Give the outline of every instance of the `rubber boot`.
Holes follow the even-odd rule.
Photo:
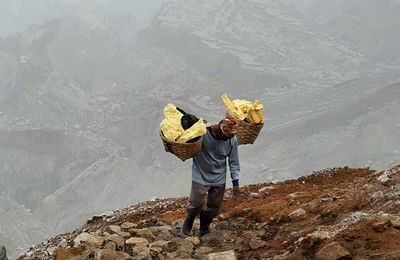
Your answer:
[[[205,235],[209,233],[210,233],[210,225],[212,222],[212,218],[211,218],[207,216],[202,212],[200,214],[200,237]]]
[[[182,231],[184,235],[189,235],[192,229],[195,218],[195,216],[193,216],[187,215],[185,219],[182,227]]]

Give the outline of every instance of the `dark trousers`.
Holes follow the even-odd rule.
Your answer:
[[[187,206],[187,212],[189,216],[197,216],[202,210],[204,215],[212,219],[219,214],[220,209],[224,194],[225,190],[225,184],[217,186],[205,186],[196,182],[192,182],[191,192],[190,195]],[[206,208],[203,210],[203,206],[207,195],[207,199]]]

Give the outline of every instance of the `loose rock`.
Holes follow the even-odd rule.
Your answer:
[[[121,227],[117,225],[111,225],[108,227],[109,228],[107,229],[113,233],[117,233],[121,232]]]
[[[255,249],[262,247],[266,245],[266,242],[262,240],[256,239],[251,239],[249,242],[249,244],[250,248]]]
[[[250,197],[254,198],[258,198],[262,196],[261,195],[260,193],[256,193],[252,192],[251,194],[250,192]]]
[[[118,235],[123,238],[126,239],[130,237],[132,235],[128,232],[120,232],[116,235]]]
[[[121,228],[125,230],[127,230],[131,228],[136,228],[137,226],[137,224],[129,222],[125,222],[121,224]]]
[[[306,213],[304,209],[298,208],[300,209],[298,209],[294,211],[289,214],[289,218],[292,219],[296,220],[297,219],[301,219],[306,217]]]
[[[82,242],[86,242],[88,238],[92,236],[92,235],[89,234],[85,232],[80,234],[73,240],[74,243],[74,247],[79,247]]]
[[[381,191],[376,191],[378,192],[373,193],[371,197],[373,201],[375,201],[380,200],[384,198],[384,193]]]
[[[130,238],[124,242],[129,245],[146,246],[149,244],[148,240],[144,238],[136,237],[132,237]]]
[[[208,254],[208,260],[236,260],[235,252],[232,250],[228,250],[230,251],[227,251],[215,253]]]
[[[376,232],[382,232],[386,230],[391,226],[391,222],[388,220],[381,220],[379,221],[378,221],[374,223],[373,222],[372,229]]]
[[[120,251],[116,251],[108,249],[102,249],[95,252],[95,260],[119,260],[128,259],[129,257],[129,255],[125,253]]]
[[[140,245],[133,247],[132,252],[136,257],[134,258],[144,259],[148,259],[150,256],[150,248],[146,246]]]
[[[200,239],[197,237],[187,237],[184,239],[190,242],[194,245],[196,245],[200,244]]]
[[[213,248],[206,246],[202,246],[198,247],[195,251],[195,255],[197,256],[200,256],[211,253],[212,251],[213,253]]]
[[[125,239],[120,236],[116,234],[112,234],[114,235],[110,235],[106,237],[107,242],[108,241],[111,241],[115,243],[117,247],[123,247],[125,243]]]
[[[351,256],[348,250],[346,249],[337,242],[333,242],[324,246],[320,249],[316,255],[317,260],[324,260],[341,259],[345,260],[346,259],[351,259]]]

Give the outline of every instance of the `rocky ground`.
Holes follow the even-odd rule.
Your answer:
[[[199,223],[196,219],[193,235],[184,236],[180,229],[185,213],[186,198],[161,199],[142,203],[94,217],[81,228],[73,232],[57,236],[33,248],[19,259],[163,259],[400,259],[400,164],[384,171],[377,171],[366,168],[354,169],[347,167],[323,170],[304,177],[275,184],[266,183],[242,187],[240,199],[232,201],[231,190],[227,191],[220,215],[213,221],[211,233],[198,238]]]

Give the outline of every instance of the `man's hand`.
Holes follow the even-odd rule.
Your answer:
[[[233,186],[232,198],[235,204],[236,204],[237,200],[238,199],[240,194],[240,190],[239,186]]]

